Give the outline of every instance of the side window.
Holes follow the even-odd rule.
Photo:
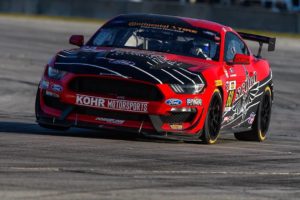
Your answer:
[[[231,32],[229,32],[226,34],[225,41],[225,53],[224,57],[225,61],[228,61],[233,60],[234,57],[236,53],[242,54],[249,55],[249,52],[245,44],[238,36]]]

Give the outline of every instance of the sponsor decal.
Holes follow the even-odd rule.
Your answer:
[[[236,81],[227,81],[226,84],[226,88],[227,92],[229,90],[235,90],[236,88]]]
[[[225,107],[224,110],[225,112],[229,112],[231,109],[231,107]]]
[[[223,118],[223,123],[225,123],[229,121],[229,116],[227,116]]]
[[[177,106],[182,104],[182,101],[179,99],[168,99],[164,102],[168,105],[173,106]]]
[[[230,81],[229,86],[229,90],[235,90],[236,88],[236,81]]]
[[[251,78],[248,74],[247,74],[245,82],[240,87],[236,89],[236,95],[235,100],[236,98],[234,105],[232,106],[232,110],[234,113],[234,114],[238,116],[238,115],[242,114],[242,119],[245,119],[248,109],[248,106],[251,105],[257,94],[259,90],[259,82],[257,82],[256,72]]]
[[[233,120],[234,119],[233,116],[225,116],[223,120],[223,123],[227,123]]]
[[[63,87],[57,84],[53,84],[51,87],[53,91],[60,92],[63,90]]]
[[[249,117],[248,120],[248,122],[250,125],[253,124],[256,114],[253,112],[252,112]]]
[[[215,86],[218,86],[216,87],[221,86],[222,86],[223,82],[222,84],[222,80],[215,80]]]
[[[224,107],[228,108],[231,108],[233,103],[234,95],[234,90],[230,90],[228,93],[227,101],[226,102],[226,106]]]
[[[202,104],[202,99],[198,98],[190,98],[186,100],[186,104],[189,106],[201,106]]]
[[[228,115],[234,119],[241,117],[243,121],[246,118],[246,119],[246,120],[242,122],[247,122],[251,125],[254,121],[255,117],[255,113],[251,112],[250,116],[247,118],[246,117],[248,112],[251,105],[258,104],[258,102],[254,103],[255,99],[261,94],[258,94],[259,90],[259,83],[256,78],[256,72],[254,72],[254,75],[250,77],[246,70],[246,79],[244,83],[240,87],[235,90],[236,91],[236,95],[235,100],[233,104],[228,113]],[[242,123],[239,124],[234,127],[239,127]],[[224,117],[225,120],[227,114],[227,112]]]
[[[224,73],[227,79],[229,76],[228,71],[225,69],[224,68]]]
[[[183,129],[183,125],[181,124],[170,124],[170,128],[176,130],[182,130]]]
[[[228,76],[232,77],[236,77],[237,76],[233,67],[230,67],[232,68],[228,68],[230,69],[228,70],[230,75]]]
[[[131,61],[125,60],[110,60],[109,63],[123,65],[135,65],[135,63]]]
[[[85,106],[91,107],[108,109],[115,110],[138,112],[147,113],[148,111],[148,102],[129,101],[116,99],[106,98],[91,96],[77,94],[76,96],[76,100],[75,104]]]
[[[184,63],[179,62],[166,59],[166,57],[162,55],[159,55],[147,52],[148,51],[136,51],[121,49],[116,49],[111,51],[111,55],[114,56],[125,56],[134,59],[134,57],[139,57],[147,59],[147,64],[151,66],[151,68],[155,68],[174,67],[185,67],[191,66]]]
[[[94,120],[105,122],[108,123],[121,125],[122,124],[126,121],[124,120],[120,120],[109,118],[98,117]]]
[[[135,22],[133,21],[128,23],[128,26],[132,26],[136,27],[136,26],[140,27],[151,28],[167,30],[170,30],[180,32],[186,32],[196,34],[199,32],[196,30],[184,27],[176,26],[177,25],[165,24],[150,23],[144,22]]]
[[[82,51],[91,52],[93,52],[97,50],[97,47],[93,46],[86,46],[82,48]]]

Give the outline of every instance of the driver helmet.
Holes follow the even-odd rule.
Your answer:
[[[192,51],[192,52],[194,55],[201,56],[200,54],[202,54],[205,58],[209,58],[210,56],[210,43],[206,41],[197,40],[193,41],[193,43],[194,48],[193,46]]]

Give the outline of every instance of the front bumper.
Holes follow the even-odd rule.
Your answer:
[[[159,101],[149,101],[112,96],[113,95],[86,94],[80,93],[70,90],[68,84],[70,80],[76,78],[73,74],[61,81],[53,80],[44,76],[39,86],[38,101],[40,108],[38,115],[38,122],[44,124],[63,126],[69,127],[73,126],[78,127],[129,130],[138,132],[164,136],[167,134],[192,135],[199,133],[203,125],[203,114],[205,109],[203,105],[192,106],[187,104],[187,99],[199,99],[202,95],[181,95],[175,94],[167,84],[156,85],[163,94],[163,98]],[[147,104],[147,109],[141,109],[137,110],[131,109],[120,109],[120,107],[110,107],[106,104],[98,103],[102,98],[104,102],[110,100],[116,102],[128,102],[129,108],[132,102],[143,103]],[[178,99],[183,102],[179,105],[169,105],[165,102],[169,99]],[[83,98],[78,100],[78,95],[87,96],[91,99],[82,102]]]

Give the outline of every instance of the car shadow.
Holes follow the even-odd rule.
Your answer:
[[[61,131],[48,129],[40,127],[38,124],[31,122],[6,121],[0,121],[0,134],[3,133],[25,134],[32,135],[32,134],[37,135],[49,135],[54,136],[75,137],[90,138],[101,139],[122,140],[131,141],[144,142],[167,143],[172,143],[176,144],[181,143],[189,143],[193,144],[197,143],[201,144],[201,141],[183,141],[179,140],[155,138],[147,137],[141,134],[116,130],[94,130],[90,129],[72,128],[66,131]]]

